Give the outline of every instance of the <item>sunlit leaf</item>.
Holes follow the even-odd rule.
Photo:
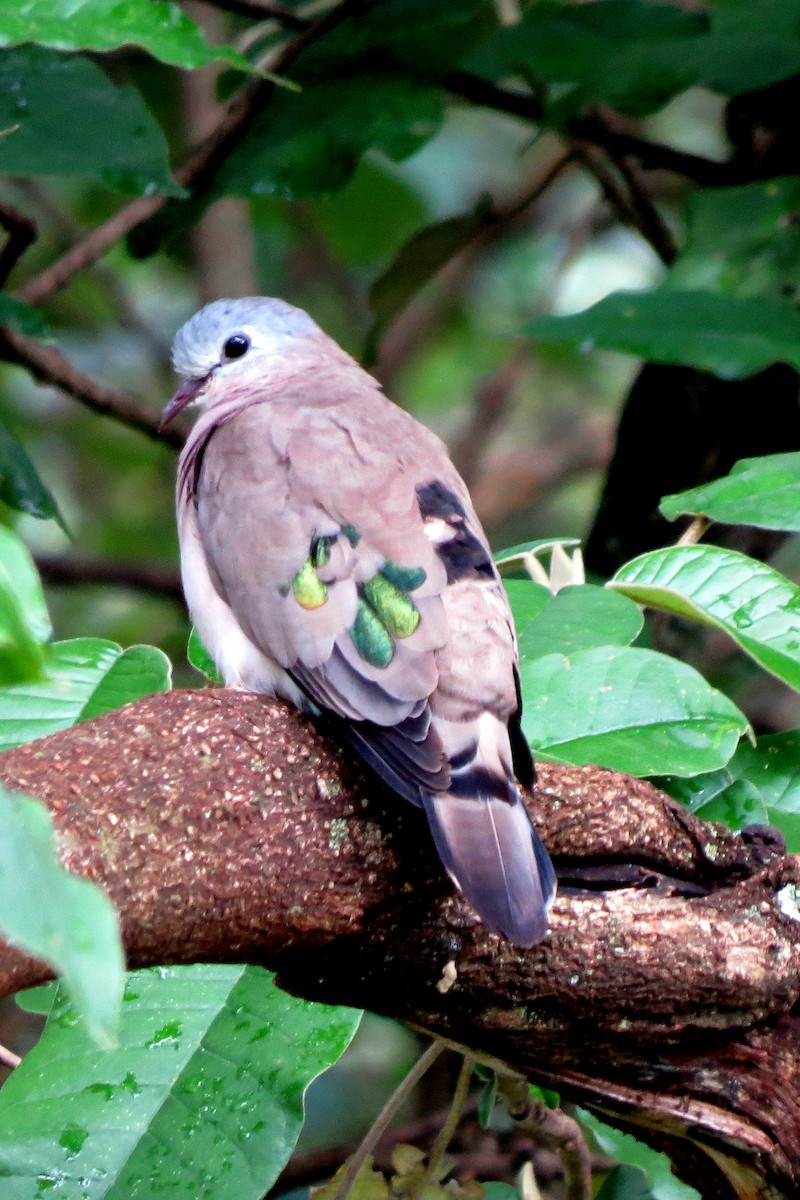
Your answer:
[[[24,687],[41,678],[43,671],[43,657],[42,644],[50,634],[51,626],[39,576],[27,548],[12,531],[0,526],[0,696],[4,685],[18,685]]]
[[[109,900],[95,884],[66,872],[56,858],[55,837],[48,812],[38,801],[9,792],[0,784],[0,927],[7,939],[48,964],[62,976],[91,1037],[101,1045],[110,1046],[115,1035],[124,983],[124,962],[117,915]]]
[[[578,651],[600,646],[628,645],[635,640],[643,627],[643,616],[636,604],[603,588],[589,585],[563,587],[555,596],[551,595],[544,606],[519,633],[519,649],[521,660],[532,659],[556,652],[570,656]],[[616,603],[620,598],[627,601],[621,605]]]
[[[48,648],[45,663],[46,676],[39,681],[0,688],[0,749],[24,743],[120,707],[124,704],[147,695],[169,689],[171,666],[165,654],[153,646],[135,646],[124,650],[113,642],[95,638],[81,638],[54,644]]]
[[[712,545],[670,547],[643,555],[622,567],[608,585],[639,603],[701,621],[724,631],[749,655],[763,667],[794,687],[800,690],[800,589],[774,569],[737,552]]]
[[[652,1149],[630,1134],[621,1132],[584,1110],[578,1110],[580,1123],[606,1155],[621,1163],[640,1168],[644,1173],[650,1185],[652,1200],[702,1200],[700,1194],[693,1188],[677,1179],[672,1171],[669,1159],[666,1155]],[[622,1200],[622,1196],[616,1196],[612,1193],[614,1200]]]
[[[547,587],[528,579],[513,579],[504,579],[504,586],[512,611],[518,636],[542,610],[547,604],[552,595]]]
[[[0,1092],[0,1177],[10,1196],[40,1195],[42,1180],[61,1194],[93,1200],[184,1192],[202,1200],[261,1200],[289,1158],[302,1124],[304,1091],[312,1079],[338,1059],[354,1034],[360,1015],[353,1010],[312,1004],[281,993],[269,973],[254,967],[201,965],[134,972],[127,977],[117,1048],[100,1054],[93,1049],[63,998],[57,1000],[43,1037]]]
[[[689,776],[717,769],[727,764],[747,726],[746,718],[727,697],[709,685],[692,667],[653,651],[635,648],[603,647],[580,651],[568,657],[557,654],[523,662],[520,669],[523,697],[523,730],[535,754],[574,765],[595,764],[641,776],[660,774]]]
[[[86,50],[103,52],[129,45],[139,46],[162,61],[186,68],[197,67],[218,59],[225,59],[245,70],[250,70],[247,61],[231,47],[213,47],[208,45],[202,32],[177,4],[166,0],[25,0],[24,5],[17,0],[0,0],[0,45],[11,46],[21,43],[34,42],[61,51]]]
[[[727,379],[747,377],[773,363],[782,362],[800,368],[800,311],[788,300],[770,297],[759,298],[720,294],[709,291],[673,291],[662,289],[650,292],[616,292],[587,310],[572,315],[536,317],[523,330],[530,336],[546,342],[565,343],[586,350],[598,348],[636,355],[651,361],[703,368]]]
[[[663,499],[659,508],[666,518],[672,521],[682,514],[703,515],[714,521],[727,524],[745,524],[773,530],[800,531],[800,453],[796,452],[739,460],[727,476]]]
[[[193,626],[188,640],[187,651],[187,657],[190,664],[211,683],[218,684],[222,682],[222,678],[213,659],[203,644],[195,628]]]

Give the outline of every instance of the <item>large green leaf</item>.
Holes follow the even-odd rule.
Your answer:
[[[42,643],[49,637],[51,626],[39,577],[27,548],[13,532],[0,525],[0,696],[4,685],[26,686],[30,682],[41,678],[43,670]]]
[[[131,44],[141,47],[160,60],[186,68],[197,67],[218,59],[225,59],[245,70],[249,69],[248,62],[231,47],[210,47],[202,33],[177,4],[163,0],[24,0],[0,0],[0,45],[7,46],[33,42],[58,50],[110,51]]]
[[[0,928],[9,940],[48,964],[63,977],[92,1038],[104,1046],[112,1045],[118,1021],[124,981],[124,960],[116,912],[104,893],[94,884],[66,872],[56,858],[55,837],[48,812],[38,801],[9,792],[0,784]]]
[[[93,638],[83,638],[54,644],[47,649],[44,678],[38,681],[0,688],[0,750],[24,743],[120,707],[128,702],[170,688],[170,663],[163,651],[151,646],[135,646],[124,650],[114,642]]]
[[[764,668],[800,691],[800,589],[772,568],[737,552],[712,545],[670,547],[640,556],[621,568],[608,585],[639,603],[700,621],[724,631],[749,655]]]
[[[641,776],[660,774],[689,776],[714,770],[727,764],[748,724],[744,716],[729,699],[709,685],[692,667],[655,652],[637,648],[603,647],[580,651],[568,657],[557,654],[522,662],[520,672],[523,697],[523,730],[535,754],[575,765],[595,764]]]
[[[317,195],[336,190],[349,179],[363,154],[370,149],[380,149],[393,159],[403,159],[416,151],[439,130],[445,105],[439,89],[393,73],[367,70],[332,80],[306,83],[300,92],[277,90],[265,110],[250,125],[248,134],[225,161],[214,185],[217,191],[248,195],[273,193],[290,198]]]
[[[101,1054],[94,1050],[63,1000],[57,1001],[43,1037],[0,1092],[0,1190],[5,1200],[32,1200],[52,1189],[69,1200],[126,1200],[179,1193],[216,1200],[257,1200],[269,1190],[291,1153],[302,1124],[304,1091],[313,1078],[339,1058],[355,1031],[360,1016],[356,1011],[308,1003],[282,993],[265,970],[235,966],[192,966],[136,972],[128,976],[117,1048]]]
[[[519,648],[521,660],[530,660],[555,652],[570,656],[579,651],[600,646],[629,645],[640,634],[643,624],[643,616],[636,604],[604,588],[591,585],[563,587],[556,595],[550,597],[542,608],[519,633]],[[621,605],[616,603],[620,598],[626,601]]]
[[[665,278],[661,288],[680,291],[702,289],[748,296],[794,294],[800,281],[800,228],[794,218],[800,206],[800,179],[788,176],[730,188],[714,188],[695,192],[689,197],[686,214],[687,232],[679,257]]]
[[[42,481],[24,447],[10,430],[0,420],[0,500],[12,508],[43,520],[54,519],[66,531],[65,525],[53,495]]]
[[[640,356],[650,361],[693,366],[710,371],[725,379],[746,377],[775,362],[786,362],[800,369],[800,313],[790,301],[771,297],[759,298],[720,294],[709,291],[673,291],[662,289],[651,292],[616,292],[585,311],[571,315],[536,317],[524,329],[524,333],[546,342],[565,343],[583,349],[607,349]]]
[[[729,475],[686,491],[665,497],[659,506],[666,519],[673,520],[682,514],[701,515],[724,524],[745,524],[773,530],[800,531],[800,453],[796,452],[741,460],[735,464]]]
[[[512,610],[518,636],[527,628],[534,619],[548,603],[552,595],[548,588],[529,579],[519,579],[513,578],[503,580],[505,590]]]
[[[677,1179],[673,1173],[669,1159],[666,1155],[652,1149],[631,1135],[609,1126],[594,1115],[584,1110],[579,1110],[579,1119],[582,1126],[605,1154],[621,1163],[638,1168],[643,1171],[649,1182],[651,1200],[701,1200],[700,1194],[693,1188]],[[613,1200],[640,1200],[641,1193],[634,1192],[611,1192]]]
[[[133,86],[116,86],[95,63],[78,56],[65,56],[32,44],[0,53],[0,126],[8,132],[0,141],[0,168],[6,174],[87,176],[124,192],[184,194],[171,175],[165,136]]]

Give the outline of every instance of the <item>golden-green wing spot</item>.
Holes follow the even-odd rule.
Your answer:
[[[408,567],[387,559],[380,571],[383,576],[398,588],[405,592],[410,592],[421,586],[426,580],[426,571],[421,567]]]
[[[394,642],[377,614],[366,601],[359,598],[356,620],[348,632],[360,656],[367,662],[376,667],[387,667],[394,657]]]
[[[328,587],[318,578],[310,557],[292,580],[292,587],[298,603],[306,609],[315,609],[322,606],[328,598]]]
[[[419,625],[419,613],[409,596],[380,572],[364,584],[364,592],[370,604],[390,632],[399,638],[409,637]]]

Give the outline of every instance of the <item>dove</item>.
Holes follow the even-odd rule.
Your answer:
[[[553,867],[522,802],[520,787],[532,788],[535,770],[522,730],[516,639],[509,604],[469,494],[440,439],[384,395],[378,383],[304,312],[280,299],[257,297],[211,302],[176,333],[172,364],[183,381],[161,416],[164,426],[190,405],[200,410],[179,459],[177,513],[183,585],[190,615],[226,686],[283,698],[334,727],[398,796],[423,809],[444,867],[486,926],[518,947],[529,947],[544,938],[556,885]]]

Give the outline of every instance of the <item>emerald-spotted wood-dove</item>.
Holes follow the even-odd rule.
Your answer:
[[[199,634],[227,685],[283,697],[309,712],[330,714],[366,762],[401,796],[424,809],[444,866],[488,927],[523,947],[542,939],[555,889],[554,870],[522,804],[517,781],[531,787],[534,767],[521,731],[515,635],[507,600],[467,490],[438,437],[384,397],[378,384],[303,312],[277,298],[220,300],[205,307],[177,332],[173,364],[185,381],[163,413],[164,424],[190,403],[201,410],[180,459],[177,496],[182,572],[187,603]]]

